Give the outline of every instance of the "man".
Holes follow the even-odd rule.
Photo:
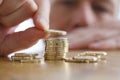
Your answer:
[[[118,10],[119,0],[54,0],[53,5],[52,3],[51,13],[50,26],[55,29],[65,30],[68,32],[68,36],[70,44],[70,49],[79,49],[83,48],[98,49],[115,49],[120,48],[120,24],[118,20],[117,22],[117,16]]]
[[[67,36],[70,42],[70,49],[79,49],[83,48],[98,49],[111,49],[120,48],[120,44],[119,29],[120,29],[119,25],[120,25],[118,21],[114,21],[117,19],[115,18],[118,5],[117,7],[118,0],[51,0],[51,7],[50,24],[51,28],[63,30],[67,30],[68,34]],[[48,29],[49,17],[49,0],[11,0],[13,1],[5,0],[0,0],[0,22],[1,26],[0,33],[0,51],[1,55],[5,55],[12,52],[27,48],[35,44],[39,39],[44,38],[47,34],[42,31]],[[18,24],[27,19],[32,17],[35,25],[35,27],[28,29],[25,31],[14,33],[14,31]]]

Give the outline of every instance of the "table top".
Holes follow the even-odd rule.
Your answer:
[[[47,61],[39,63],[15,63],[8,60],[4,58],[0,58],[0,80],[120,80],[120,50],[115,50],[113,51],[106,51],[108,52],[108,56],[106,56],[106,61],[104,61],[96,63],[70,63],[62,61]],[[76,54],[80,52],[81,51],[71,51],[67,56],[75,55]]]

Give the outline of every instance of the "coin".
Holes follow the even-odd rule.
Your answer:
[[[19,57],[13,56],[11,57],[13,61],[17,61],[22,59],[27,60],[32,60],[34,58],[32,57]]]
[[[20,60],[21,63],[38,63],[42,61],[39,59],[34,59],[32,60]]]
[[[93,62],[98,61],[98,58],[94,56],[74,56],[73,59],[75,60],[82,61],[86,61]]]
[[[38,56],[38,54],[32,54],[20,53],[15,53],[15,56],[18,57],[26,57],[24,56],[29,57],[34,56]]]
[[[96,56],[101,57],[102,56],[106,56],[108,54],[106,52],[98,51],[86,51],[81,53],[78,55],[83,56]]]
[[[48,29],[50,30],[45,30],[45,32],[47,32],[49,34],[62,35],[66,35],[68,33],[65,31],[60,30],[56,30]]]
[[[12,61],[15,61],[13,62],[17,61],[22,63],[33,62],[39,62],[40,58],[38,55],[39,54],[32,54],[20,53],[15,53],[14,56],[11,56]]]

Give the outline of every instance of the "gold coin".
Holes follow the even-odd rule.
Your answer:
[[[64,41],[68,42],[68,39],[67,38],[63,38],[59,37],[61,38],[49,38],[44,41],[47,42],[53,42],[51,43],[56,42],[61,42],[59,41],[64,42],[66,42]]]
[[[94,56],[74,56],[73,59],[79,61],[91,62],[95,62],[98,61],[98,58]]]
[[[49,34],[62,35],[66,35],[68,33],[65,31],[57,30],[53,30],[52,29],[44,31],[47,32]]]
[[[38,56],[40,54],[32,54],[20,53],[15,53],[15,56],[18,57],[29,57],[34,56]]]
[[[86,51],[79,54],[81,56],[106,56],[108,54],[106,52],[98,51]]]
[[[42,61],[39,59],[34,59],[32,60],[20,60],[21,63],[38,63]]]
[[[23,59],[26,60],[32,60],[34,58],[32,57],[19,57],[13,56],[10,58],[14,61],[18,61]]]
[[[85,59],[81,58],[83,59],[79,58],[65,58],[63,59],[67,62],[71,62],[82,63],[92,63],[97,62],[97,59]]]

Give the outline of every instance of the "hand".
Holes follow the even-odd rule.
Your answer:
[[[85,48],[96,49],[108,49],[108,48],[110,49],[119,48],[120,45],[118,45],[116,46],[115,42],[117,38],[117,42],[119,40],[118,36],[120,35],[120,27],[118,25],[120,24],[117,22],[112,22],[112,25],[109,23],[110,24],[106,23],[100,25],[96,25],[91,27],[79,28],[75,29],[69,33],[68,32],[68,36],[67,36],[69,40],[70,44],[70,49],[78,49]],[[105,47],[103,44],[105,44],[106,42],[106,48]],[[111,40],[113,44],[114,42],[114,45],[109,43],[111,43]],[[99,47],[97,46],[98,44],[99,46]],[[113,24],[114,23],[116,24]],[[114,47],[115,46],[117,47]]]
[[[91,43],[89,46],[90,49],[97,49],[102,50],[115,49],[120,49],[120,34],[115,36],[114,37],[103,40],[96,42]]]
[[[19,50],[27,48],[35,44],[39,39],[44,38],[47,34],[44,32],[42,31],[49,28],[49,7],[49,0],[1,0],[0,3],[0,55],[7,55],[9,53]],[[14,32],[17,27],[17,25],[27,19],[32,17],[35,25],[35,27],[28,29],[24,31],[18,32],[16,33]]]
[[[106,49],[104,50],[108,49],[106,50],[111,49],[120,49],[120,35],[118,32],[118,35],[113,36],[113,37],[102,40],[99,40],[101,41],[91,43],[89,46],[90,49],[98,49],[101,50],[99,49],[103,50]],[[113,21],[108,23],[103,25],[103,24],[100,25],[104,27],[104,25],[106,25],[107,28],[117,29],[115,30],[118,31],[120,30],[120,22],[118,21]]]

